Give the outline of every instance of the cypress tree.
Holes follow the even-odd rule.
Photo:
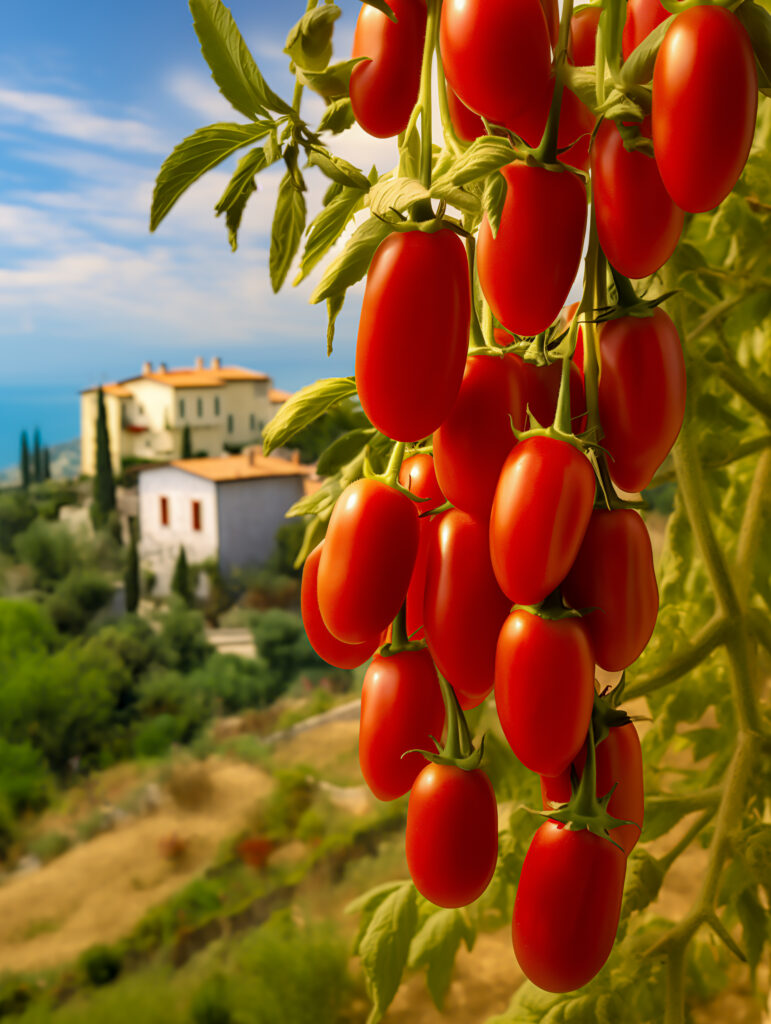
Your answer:
[[[181,597],[187,604],[191,604],[193,596],[190,584],[190,574],[184,546],[180,546],[179,554],[175,566],[171,584],[171,591]]]
[[[41,445],[40,431],[37,427],[34,432],[33,447],[33,467],[34,481],[39,484],[44,479],[43,474],[43,463]]]
[[[50,461],[50,451],[48,447],[43,448],[43,480],[47,480],[51,478]]]
[[[107,522],[111,512],[115,509],[115,488],[110,455],[109,440],[103,391],[100,386],[98,393],[98,410],[96,428],[96,474],[94,480],[92,516],[95,527],[103,527]]]
[[[130,537],[124,579],[126,611],[135,612],[139,601],[139,565],[136,520],[133,516],[129,521],[129,533]]]
[[[23,488],[28,488],[30,481],[30,460],[28,439],[26,431],[22,431],[21,438],[20,464],[21,478]]]
[[[185,424],[182,436],[182,447],[181,456],[184,460],[193,457],[191,430],[189,424]]]

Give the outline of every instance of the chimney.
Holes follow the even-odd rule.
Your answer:
[[[300,451],[296,449],[291,451],[290,460],[294,465],[300,465]]]
[[[212,370],[217,370],[221,369],[221,362],[220,357],[212,357],[210,366]]]
[[[163,374],[167,373],[167,365],[164,361],[159,364],[159,372]]]
[[[148,361],[144,361],[142,365],[142,376],[149,376],[152,372],[152,363]]]
[[[196,356],[195,361],[195,370],[204,370],[204,359],[200,356]]]

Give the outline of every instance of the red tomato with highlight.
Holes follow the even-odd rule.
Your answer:
[[[471,110],[463,103],[449,84],[446,83],[448,107],[451,120],[456,133],[461,140],[469,142],[486,134],[485,126],[480,116]]]
[[[684,213],[672,200],[664,186],[655,160],[638,150],[630,152],[624,146],[622,137],[615,123],[607,119],[602,122],[594,140],[591,153],[591,167],[595,212],[599,242],[611,265],[627,277],[640,278],[653,274],[670,258],[678,242],[684,221]]]
[[[439,683],[431,657],[425,649],[399,653],[385,657],[377,655],[366,672],[362,686],[359,743],[359,760],[363,776],[372,793],[381,800],[392,800],[408,792],[419,774],[428,763],[421,754],[406,751],[435,750],[432,738],[440,739],[444,727],[445,711]]]
[[[466,906],[482,895],[494,874],[498,849],[498,830],[497,807],[493,788],[486,774],[480,769],[466,771],[455,766],[430,764],[419,775],[410,794],[406,827],[406,857],[410,874],[419,892],[433,904],[447,908]]]
[[[455,401],[463,376],[469,335],[471,306],[468,265],[465,248],[457,234],[447,228],[431,233],[416,231],[391,234],[379,245],[369,269],[359,324],[355,372],[359,397],[365,413],[378,430],[397,441],[416,441],[428,436],[443,422]]]
[[[319,562],[317,588],[319,609],[324,623],[336,638],[347,643],[367,643],[374,634],[383,631],[395,617],[404,601],[417,555],[419,528],[416,504],[407,496],[379,481],[362,478],[348,486],[339,497],[332,514]]]
[[[417,555],[407,594],[407,634],[412,639],[421,639],[423,634],[423,606],[427,565],[431,533],[436,525],[436,517],[423,514],[445,503],[445,498],[441,491],[437,482],[433,458],[428,453],[419,453],[404,459],[399,476],[399,482],[412,493],[427,500],[417,503],[420,535]]]
[[[537,335],[553,323],[565,302],[578,270],[582,252],[587,213],[585,188],[580,178],[571,172],[555,172],[514,162],[502,170],[508,186],[498,233],[494,238],[486,214],[479,230],[477,250],[477,266],[481,287],[496,317],[511,332],[525,336]]]
[[[586,7],[575,12],[571,18],[568,49],[569,61],[575,66],[592,66],[595,62],[596,35],[602,8],[596,7]]]
[[[594,700],[594,657],[588,635],[580,618],[545,619],[524,609],[515,609],[507,618],[501,630],[497,646],[495,669],[495,703],[502,729],[514,754],[527,768],[542,775],[555,776],[566,770],[582,748],[588,731]]]
[[[504,464],[496,491],[490,519],[490,550],[493,570],[501,588],[514,604],[537,605],[554,590],[567,574],[575,559],[590,519],[595,493],[595,474],[586,456],[569,442],[538,436],[526,439],[517,444]]]
[[[733,189],[747,160],[754,135],[758,98],[758,83],[754,52],[746,30],[735,15],[719,6],[697,6],[679,13],[667,32],[656,59],[653,76],[652,123],[655,158],[666,190],[677,205],[691,213],[714,209]]]
[[[565,88],[563,94],[558,132],[558,148],[571,147],[558,155],[558,161],[582,170],[588,167],[589,140],[595,121],[594,113],[569,89]],[[552,76],[540,91],[534,88],[529,104],[510,123],[510,129],[531,147],[536,147],[543,136],[554,90],[555,81]]]
[[[546,21],[550,41],[553,48],[556,48],[558,37],[560,14],[558,0],[540,0]]]
[[[562,593],[567,603],[577,610],[589,609],[582,620],[592,641],[596,662],[604,669],[611,672],[623,670],[633,663],[643,651],[653,632],[658,612],[659,600],[650,538],[644,522],[638,513],[631,509],[608,510],[598,509],[593,512],[576,559],[563,584]]]
[[[628,58],[634,49],[660,24],[670,16],[668,12],[658,0],[627,0],[626,17],[623,30],[622,41],[622,53],[624,59]]]
[[[405,129],[418,98],[427,15],[424,0],[387,0],[397,19],[396,23],[372,6],[362,5],[355,28],[352,57],[368,57],[353,68],[350,80],[350,95],[354,116],[361,127],[371,135],[381,138],[393,137]]]
[[[510,602],[498,586],[490,562],[488,542],[487,520],[479,520],[458,509],[443,514],[431,539],[424,600],[424,619],[427,642],[439,670],[455,689],[463,707],[473,707],[480,703],[492,688],[494,680],[495,655],[498,634],[510,608]]]
[[[352,669],[362,664],[372,656],[381,642],[381,632],[374,633],[371,638],[363,643],[349,644],[340,641],[329,632],[321,616],[318,605],[317,590],[318,567],[324,540],[308,555],[303,568],[301,591],[301,613],[305,630],[312,648],[327,663],[339,668]]]
[[[639,738],[634,724],[630,722],[626,725],[612,727],[607,737],[596,746],[596,795],[600,798],[606,796],[615,785],[607,810],[612,816],[631,823],[617,826],[608,832],[612,839],[622,847],[626,855],[630,854],[640,837],[644,815],[644,793],[642,753]],[[571,796],[570,767],[559,776],[553,778],[541,777],[541,784],[544,809],[567,803]],[[586,757],[585,745],[573,763],[578,778],[582,778]]]
[[[561,377],[561,360],[542,366],[527,362],[513,352],[510,356],[521,364],[521,372],[525,381],[526,405],[538,424],[545,427],[553,424],[556,413]],[[586,404],[581,375],[577,366],[573,362],[570,372],[571,419],[574,433],[579,433],[584,429],[586,413]]]
[[[437,478],[442,491],[453,505],[480,518],[488,516],[502,465],[516,441],[512,428],[523,429],[525,425],[525,398],[521,389],[521,373],[510,355],[473,354],[468,357],[461,387],[453,407],[433,438],[434,462]]]
[[[520,967],[531,982],[548,992],[567,992],[582,987],[597,974],[608,958],[617,932],[627,860],[622,850],[607,839],[585,830],[569,830],[559,823],[548,821],[534,835],[524,861],[515,899],[512,930],[515,955]]]
[[[600,420],[604,435],[601,442],[608,453],[608,466],[611,478],[623,490],[636,493],[647,487],[677,438],[684,418],[686,395],[685,364],[680,340],[671,318],[659,306],[649,318],[623,317],[602,324],[599,334],[601,365],[598,400]]]

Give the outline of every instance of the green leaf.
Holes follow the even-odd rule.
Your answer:
[[[370,189],[369,180],[353,165],[342,158],[334,156],[323,150],[314,148],[307,153],[309,165],[318,167],[329,178],[334,182],[366,192]]]
[[[326,339],[327,341],[327,356],[332,355],[336,319],[343,307],[345,296],[345,292],[333,295],[327,298],[328,323]]]
[[[769,928],[768,915],[759,900],[756,890],[746,889],[739,894],[736,903],[736,908],[742,927],[742,946],[746,954],[749,965],[753,971],[760,961],[765,944],[769,941]]]
[[[365,933],[376,910],[387,897],[396,890],[407,883],[401,880],[383,883],[365,892],[346,905],[343,911],[347,914],[360,914],[359,928],[357,937],[354,941],[352,951],[354,955],[358,955],[360,942]]]
[[[402,141],[400,149],[400,155],[398,173],[400,177],[418,178],[420,174],[421,146],[420,134],[416,122],[412,122],[408,133],[401,137]]]
[[[759,85],[761,89],[767,89],[771,83],[771,16],[768,11],[752,0],[746,0],[735,9],[734,13],[747,31],[754,50],[759,72]]]
[[[441,1012],[451,980],[455,957],[462,941],[465,941],[469,949],[473,946],[474,934],[462,911],[452,909],[440,911],[431,915],[417,933],[410,946],[409,965],[414,968],[423,966],[427,967],[427,986],[437,1009]]]
[[[279,410],[265,428],[263,436],[263,449],[266,455],[277,448],[282,446],[297,433],[321,415],[344,399],[356,394],[356,386],[353,376],[343,378],[330,378],[319,380],[297,392],[281,406]]]
[[[482,204],[489,221],[493,236],[497,235],[498,230],[507,192],[507,181],[501,173],[494,173],[487,181],[484,190]]]
[[[242,157],[229,183],[215,207],[216,216],[226,213],[226,224],[232,252],[237,250],[237,234],[245,207],[250,197],[256,190],[255,176],[266,166],[265,149],[254,149]]]
[[[376,9],[387,16],[392,22],[397,23],[398,19],[390,7],[385,0],[362,0],[363,3]]]
[[[318,132],[329,131],[335,134],[339,134],[352,126],[355,120],[350,99],[346,97],[334,100],[327,107],[318,125]]]
[[[278,292],[285,279],[292,261],[298,249],[305,226],[306,214],[306,204],[303,194],[296,186],[291,173],[287,172],[280,183],[276,207],[272,226],[269,265],[271,281],[274,292]]]
[[[460,186],[482,179],[488,174],[513,162],[515,156],[509,141],[493,136],[485,136],[475,140],[465,152],[456,158],[450,170],[436,179],[435,186],[441,187],[446,184]]]
[[[312,223],[298,274],[293,282],[295,286],[302,281],[339,238],[348,222],[363,205],[362,193],[358,190],[345,187],[320,212]]]
[[[310,303],[317,303],[332,296],[340,294],[362,278],[366,274],[375,251],[391,231],[391,227],[376,217],[372,217],[357,228],[351,237],[342,253],[327,268],[320,283],[311,295]]]
[[[321,455],[318,460],[316,470],[319,476],[329,476],[335,473],[348,462],[375,437],[377,431],[373,428],[356,428],[338,437]]]
[[[330,511],[336,500],[339,489],[321,488],[313,493],[302,497],[289,508],[285,514],[286,518],[310,515],[317,515],[326,510]]]
[[[297,68],[297,78],[299,82],[315,91],[327,100],[348,96],[350,79],[353,68],[362,60],[367,58],[352,58],[346,61],[331,65],[323,72],[312,72]]]
[[[653,68],[658,51],[676,15],[671,15],[654,29],[632,52],[623,63],[621,70],[621,80],[628,85],[640,85],[650,82],[653,72]]]
[[[385,216],[391,209],[402,211],[421,199],[429,199],[430,191],[423,186],[420,182],[410,178],[393,178],[380,182],[371,188],[369,199],[369,204],[373,213],[380,216]]]
[[[574,93],[591,109],[595,108],[596,100],[596,87],[595,72],[584,67],[575,67],[569,64],[565,64],[562,69],[561,76],[566,86]]]
[[[665,873],[659,862],[644,849],[637,847],[628,858],[624,889],[622,908],[622,916],[625,917],[634,912],[642,910],[648,906],[657,898]]]
[[[182,194],[206,172],[220,163],[237,150],[269,134],[273,128],[272,122],[258,122],[251,124],[220,123],[201,128],[182,141],[162,164],[155,183],[150,214],[150,231],[156,229]]]
[[[417,921],[416,892],[411,882],[406,882],[387,896],[377,908],[360,943],[359,952],[367,986],[373,1005],[367,1024],[374,1024],[381,1019],[397,991],[406,965],[411,941],[415,932]]]
[[[341,10],[336,4],[325,4],[306,13],[289,32],[284,50],[299,67],[316,72],[323,71],[327,66],[332,56],[332,40],[334,23],[341,15]]]
[[[212,72],[212,77],[225,98],[246,117],[253,120],[266,114],[266,109],[292,117],[296,116],[291,106],[272,91],[265,81],[238,29],[229,9],[219,0],[189,0],[195,30],[201,44],[202,53]]]
[[[293,565],[294,569],[300,569],[305,562],[308,556],[322,539],[325,535],[326,529],[326,520],[320,516],[316,516],[307,523],[304,534],[302,543]]]

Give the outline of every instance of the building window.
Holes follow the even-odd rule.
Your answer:
[[[227,419],[227,429],[228,433],[233,433],[234,429],[234,419],[233,414],[228,414]]]
[[[193,500],[192,503],[192,527],[194,531],[201,531],[202,527],[201,524],[201,505],[200,501]]]
[[[214,411],[215,415],[219,416],[220,412],[220,400],[219,396],[214,396]]]
[[[250,430],[255,430],[256,426],[255,416],[254,413],[250,413],[250,417],[249,422],[250,426]]]
[[[197,400],[197,414],[199,418],[203,416],[203,399],[199,397]]]
[[[162,526],[168,526],[169,522],[169,511],[168,498],[164,497],[160,497],[160,521]]]
[[[260,421],[259,423],[259,427],[260,433],[262,433],[264,429],[265,423],[264,425],[264,421]]]
[[[180,418],[184,418],[185,414],[185,400],[181,398],[179,401],[179,414]]]

